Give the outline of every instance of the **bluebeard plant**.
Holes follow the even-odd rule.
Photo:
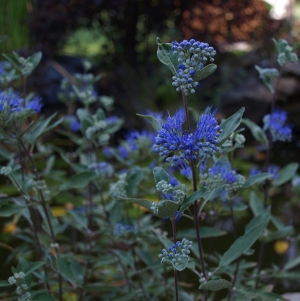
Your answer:
[[[114,169],[112,164],[105,162],[97,162],[89,164],[89,169],[93,170],[97,175],[98,176],[104,179],[112,177],[114,173]]]
[[[272,180],[276,180],[278,177],[278,173],[280,169],[280,167],[276,165],[273,164],[271,165],[267,168],[266,172],[271,174],[273,175]],[[250,170],[250,174],[249,175],[251,176],[256,175],[262,173],[262,170],[260,169],[255,168],[251,168]]]
[[[159,153],[160,156],[166,156],[166,162],[175,162],[181,159],[185,159],[189,161],[195,160],[204,161],[207,157],[212,157],[214,153],[219,151],[219,147],[216,146],[219,144],[219,137],[222,130],[214,116],[216,111],[211,112],[209,107],[201,116],[197,124],[196,130],[190,134],[183,130],[184,118],[176,113],[173,117],[169,116],[163,124],[155,139],[154,150]]]
[[[190,250],[193,248],[193,242],[183,237],[182,241],[178,241],[166,249],[162,249],[162,253],[157,256],[161,259],[161,263],[169,265],[172,261],[175,265],[179,265],[182,260],[185,259],[189,259]]]
[[[200,177],[202,185],[207,187],[212,190],[213,189],[219,187],[223,187],[224,190],[229,191],[237,190],[239,188],[245,183],[245,177],[239,174],[234,170],[231,170],[229,166],[222,166],[218,164],[214,164],[213,167],[208,169],[206,173],[203,173],[201,177]]]
[[[292,135],[292,130],[290,125],[286,125],[287,116],[287,112],[280,110],[276,109],[273,113],[267,115],[263,117],[264,126],[264,130],[269,130],[272,136],[273,141],[291,141]]]
[[[121,223],[117,223],[114,227],[113,233],[115,237],[126,237],[130,234],[132,233],[136,233],[137,231],[136,227],[135,226]]]
[[[174,54],[179,56],[178,60],[179,64],[177,72],[177,76],[172,76],[173,82],[173,86],[175,86],[177,92],[183,91],[186,96],[190,93],[196,93],[194,88],[199,86],[196,76],[198,71],[203,68],[208,59],[213,63],[216,51],[206,43],[195,41],[194,39],[188,40],[190,41],[185,40],[179,43],[176,41],[172,42],[172,49]]]
[[[25,119],[30,116],[41,111],[42,106],[41,102],[41,98],[35,96],[31,99],[25,99],[20,97],[19,94],[13,91],[0,91],[0,127],[10,127],[10,131],[16,130],[20,127]]]

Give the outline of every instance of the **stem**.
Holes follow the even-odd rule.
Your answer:
[[[179,299],[178,292],[178,276],[177,271],[178,270],[174,269],[174,277],[175,293],[176,301],[180,300]],[[176,244],[176,222],[174,218],[172,221],[173,240],[174,244]]]
[[[239,268],[240,262],[240,258],[238,258],[236,268],[234,274],[233,280],[232,283],[232,287],[230,291],[229,290],[228,299],[226,300],[230,301],[231,299],[232,291],[236,282]],[[230,209],[232,224],[233,228],[234,240],[237,240],[237,235],[235,223],[234,217],[233,206],[232,198],[230,198]]]
[[[198,215],[199,211],[198,206],[198,201],[197,199],[194,203],[194,224],[196,232],[198,248],[199,252],[202,271],[204,277],[206,280],[206,275],[204,258],[203,254],[202,243],[200,235],[200,227]],[[188,111],[188,107],[187,100],[186,96],[182,90],[182,92],[183,102],[185,110],[186,118],[187,122],[188,132],[191,133],[191,126]],[[197,191],[197,183],[196,168],[193,160],[192,162],[191,160],[190,164],[192,171],[192,176],[193,188],[194,192]],[[204,301],[208,301],[208,294],[207,290],[204,290]]]
[[[38,189],[39,193],[43,210],[45,214],[48,225],[53,243],[56,243],[56,240],[52,224],[47,207],[47,206],[43,193],[39,187]],[[28,151],[22,140],[20,140],[20,144],[24,150],[32,166],[33,172],[35,176],[36,181],[40,181],[40,179],[37,168],[34,161],[33,160],[31,155]],[[60,273],[58,273],[59,294],[59,301],[63,301],[62,296],[62,277]],[[56,258],[59,258],[59,248],[55,246],[56,254]]]

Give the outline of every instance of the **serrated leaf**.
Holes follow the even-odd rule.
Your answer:
[[[181,205],[180,210],[178,211],[183,212],[185,210],[195,201],[202,198],[203,197],[209,192],[209,189],[206,187],[202,187],[201,189],[193,193],[185,199]]]
[[[293,178],[297,171],[299,164],[297,163],[291,163],[287,165],[282,169],[278,172],[278,177],[272,183],[273,186],[279,186],[285,183]]]
[[[197,71],[195,76],[193,80],[196,82],[197,82],[207,77],[213,73],[217,69],[217,65],[213,64],[209,64],[200,70]]]
[[[210,280],[206,282],[201,283],[199,287],[199,289],[207,290],[212,291],[220,291],[218,290],[229,288],[231,285],[232,284],[228,281],[224,279],[220,279],[218,280]]]
[[[178,61],[179,55],[180,54],[174,54],[172,48],[172,44],[170,43],[162,43],[160,39],[158,38],[157,37],[156,42],[158,46],[157,51],[157,56],[160,61],[164,64],[168,66],[169,70],[170,69],[174,76],[177,76],[177,71],[179,63]]]
[[[77,174],[72,177],[71,178],[70,180],[63,184],[60,188],[60,190],[65,190],[73,188],[75,188],[77,189],[86,187],[90,181],[91,181],[98,177],[97,176],[96,173],[90,171],[86,171]]]
[[[141,117],[150,122],[155,131],[157,131],[161,129],[161,125],[159,121],[154,117],[150,115],[135,114]]]
[[[242,108],[233,115],[226,119],[222,121],[220,125],[223,130],[219,138],[220,142],[220,145],[222,145],[228,138],[235,129],[240,125],[242,118],[242,116],[245,110],[245,108]]]
[[[248,119],[244,119],[243,117],[242,122],[242,123],[246,125],[250,130],[253,136],[256,140],[264,145],[268,145],[269,143],[268,139],[263,129],[260,127],[254,122]]]
[[[156,184],[161,181],[163,180],[167,182],[168,183],[169,183],[170,175],[161,167],[156,167],[153,169],[153,173]]]
[[[242,187],[243,188],[247,188],[255,184],[264,182],[265,180],[273,178],[273,174],[269,173],[261,173],[259,174],[258,174],[251,176],[247,179]]]

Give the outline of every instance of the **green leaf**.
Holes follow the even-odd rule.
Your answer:
[[[185,269],[186,268],[189,261],[189,257],[185,257],[178,263],[179,262],[175,262],[175,263],[170,260],[166,259],[163,262],[162,260],[162,264],[167,265],[165,266],[170,266],[172,265],[174,269],[179,270],[177,271],[181,271]]]
[[[73,188],[77,188],[77,189],[86,187],[90,181],[91,181],[98,177],[97,176],[96,173],[90,171],[86,171],[77,174],[72,177],[71,178],[70,180],[63,184],[60,188],[60,190],[65,190]]]
[[[160,200],[160,205],[158,208],[158,214],[152,213],[162,218],[169,217],[170,220],[172,220],[174,215],[175,215],[176,211],[178,211],[179,205],[180,205],[179,202],[177,202],[169,200],[162,200],[161,202]]]
[[[268,242],[275,240],[282,239],[294,234],[295,231],[293,227],[291,226],[287,226],[277,231],[273,232],[268,231],[268,235],[265,237],[265,241]]]
[[[250,198],[249,205],[254,215],[255,216],[259,215],[263,210],[264,209],[263,205],[261,201],[257,196],[255,192],[252,191],[250,194]]]
[[[135,114],[145,119],[150,122],[154,130],[157,131],[161,129],[161,125],[159,121],[154,117],[150,115]]]
[[[277,299],[278,298],[280,298],[281,301],[289,301],[279,295],[272,293],[264,291],[258,289],[248,288],[240,287],[242,288],[237,288],[237,291],[242,294],[249,299],[256,298],[260,298],[260,300],[267,301],[273,301]]]
[[[293,268],[297,266],[298,265],[300,265],[300,256],[297,257],[289,261],[285,264],[283,268],[284,270],[288,270]]]
[[[268,145],[269,143],[268,139],[263,129],[260,127],[254,122],[248,119],[242,119],[242,123],[246,125],[250,130],[253,136],[256,140],[264,145]]]
[[[247,179],[242,187],[243,188],[247,188],[255,184],[264,182],[265,180],[273,178],[273,175],[269,173],[261,173],[259,174],[258,174],[251,176]]]
[[[218,280],[210,280],[206,282],[201,283],[199,287],[199,289],[207,290],[212,291],[220,291],[218,290],[229,288],[231,285],[232,284],[228,281],[224,279],[220,279]]]
[[[68,281],[72,284],[74,284],[76,281],[73,275],[73,274],[70,263],[68,262],[64,259],[60,257],[55,259],[58,261],[57,262],[57,268],[62,275],[67,278]]]
[[[44,293],[40,293],[42,294],[38,294],[34,297],[34,301],[56,301],[56,299],[52,296],[48,294]]]
[[[251,248],[255,241],[259,238],[266,228],[270,218],[270,208],[268,208],[259,215],[251,220],[249,224],[247,225],[245,230],[245,234],[237,239],[223,255],[219,263],[219,267],[223,267],[229,264],[236,259],[245,252]]]
[[[204,196],[205,201],[207,201],[217,198],[222,192],[224,188],[225,187],[220,187],[222,186],[218,187],[214,189],[208,193]]]
[[[30,263],[29,267],[25,270],[23,271],[26,275],[31,273],[38,269],[42,266],[45,265],[45,262],[39,261],[37,262]]]
[[[287,165],[282,169],[278,172],[278,176],[277,179],[272,182],[272,185],[275,186],[279,186],[285,183],[291,179],[293,178],[297,171],[299,164],[297,163],[291,163]]]
[[[200,233],[201,239],[204,238],[218,237],[221,236],[225,235],[228,233],[226,231],[220,230],[214,227],[202,226],[200,228]],[[195,229],[187,229],[185,230],[179,230],[177,234],[177,238],[179,239],[184,238],[191,239],[195,239]]]
[[[7,280],[0,280],[0,287],[10,286],[14,284],[10,284]]]
[[[127,200],[133,203],[141,206],[149,210],[149,211],[153,211],[149,208],[151,208],[153,202],[152,202],[148,200],[141,199],[135,198],[122,198],[120,199]]]
[[[163,180],[167,182],[168,184],[169,182],[170,175],[161,167],[156,167],[153,169],[153,173],[156,184],[161,181]]]
[[[194,81],[197,82],[207,77],[213,73],[217,68],[218,67],[214,64],[210,64],[199,70],[197,71],[195,77],[194,76]]]
[[[87,229],[88,225],[88,220],[85,214],[79,213],[73,210],[69,210],[68,213],[72,216],[74,220],[74,224],[76,228],[80,230]]]
[[[270,212],[271,207],[269,206],[258,215],[251,220],[246,226],[245,229],[245,233],[249,232],[250,231],[256,227],[258,225],[262,223],[264,223],[266,228],[268,224],[271,217],[271,212]]]
[[[157,55],[158,59],[164,64],[167,65],[173,74],[173,75],[177,76],[177,71],[179,63],[178,61],[179,55],[180,54],[173,54],[172,45],[171,43],[162,43],[160,39],[158,37],[156,40],[157,46],[158,44]]]
[[[62,118],[50,125],[50,122],[53,120],[57,113],[55,113],[46,119],[45,120],[41,118],[38,122],[34,124],[29,133],[27,133],[24,137],[25,140],[32,144],[35,144],[38,138],[47,132],[51,130],[61,123],[63,120],[63,118]]]
[[[136,188],[139,183],[143,180],[144,174],[142,171],[143,170],[133,170],[129,173],[128,178],[128,180],[126,188],[127,195],[130,197],[135,195]]]
[[[27,207],[24,207],[13,204],[8,204],[6,205],[2,205],[0,208],[0,216],[3,217],[10,217],[10,216],[19,212],[25,208]]]
[[[220,125],[223,130],[219,138],[220,142],[220,145],[222,145],[228,138],[235,129],[240,125],[242,118],[242,116],[245,110],[245,108],[241,108],[240,110],[235,113],[235,114],[224,120],[223,119]]]
[[[33,64],[33,69],[35,69],[40,62],[42,57],[42,52],[38,51],[40,52],[38,52],[34,54],[30,57],[29,57],[28,61]]]
[[[76,260],[72,258],[71,261],[71,268],[73,275],[76,280],[76,282],[80,285],[82,285],[84,282],[84,277],[82,269],[80,263]]]
[[[12,53],[2,54],[5,58],[7,60],[18,70],[20,71],[22,67],[22,65],[19,61],[19,59],[18,61],[19,55],[15,52]]]
[[[134,300],[134,298],[138,295],[136,294],[141,293],[141,290],[136,290],[133,292],[122,294],[122,296],[121,297],[117,297],[117,298],[110,299],[110,301],[129,301]]]
[[[185,210],[195,201],[202,198],[203,197],[209,192],[208,188],[204,187],[201,188],[201,189],[193,193],[185,199],[181,205],[181,206],[179,211],[182,212]]]
[[[277,217],[273,216],[271,216],[271,220],[274,226],[279,230],[281,230],[281,229],[285,228],[285,226]]]

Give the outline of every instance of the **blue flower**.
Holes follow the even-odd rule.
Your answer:
[[[69,127],[72,132],[77,132],[81,129],[81,125],[79,121],[77,120],[73,120],[70,124],[70,125]]]
[[[278,178],[278,173],[280,169],[280,167],[276,165],[273,164],[269,166],[266,172],[271,174],[273,175],[272,180],[274,180]],[[260,169],[255,168],[251,168],[250,171],[249,175],[252,176],[262,173],[262,170]],[[262,183],[264,183],[263,181]]]
[[[114,172],[114,168],[113,167],[110,163],[104,162],[96,162],[98,163],[93,163],[89,165],[89,169],[93,170],[97,175],[103,177],[103,178],[110,177],[112,176]]]
[[[211,114],[210,109],[209,107],[200,118],[195,131],[191,133],[186,133],[183,129],[184,117],[180,114],[176,113],[173,117],[169,116],[163,124],[155,139],[154,150],[162,156],[166,156],[166,162],[176,162],[181,159],[185,159],[189,161],[194,160],[204,161],[208,155],[212,157],[213,153],[219,151],[217,145],[219,142],[219,137],[222,130],[214,117],[216,110]]]
[[[177,68],[177,76],[172,76],[173,84],[178,92],[183,91],[187,95],[190,93],[195,93],[194,87],[195,89],[199,84],[194,78],[198,71],[200,71],[204,66],[208,59],[213,63],[216,51],[206,43],[199,42],[192,39],[189,41],[185,40],[180,43],[176,41],[172,42],[172,49],[174,55],[178,56],[178,62],[180,63]]]
[[[125,237],[132,233],[136,233],[137,231],[136,227],[131,225],[119,223],[115,225],[114,228],[113,232],[114,236],[119,237]]]
[[[269,130],[272,136],[274,142],[275,141],[291,141],[292,135],[292,130],[290,125],[286,125],[287,116],[287,112],[280,110],[273,110],[275,111],[271,114],[266,115],[263,119],[264,125],[264,130]]]

